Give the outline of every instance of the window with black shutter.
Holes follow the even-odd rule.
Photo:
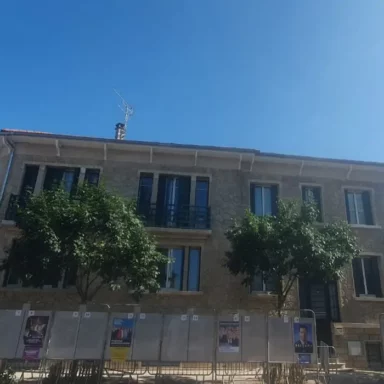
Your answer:
[[[381,282],[380,277],[379,262],[378,257],[362,257],[360,258],[355,258],[352,263],[353,269],[353,275],[355,287],[356,296],[369,296],[382,297]]]
[[[312,203],[316,206],[318,213],[317,221],[320,222],[322,221],[322,212],[321,191],[321,187],[317,186],[308,186],[304,185],[303,187],[302,185],[302,196],[303,202],[308,203]]]
[[[138,195],[138,210],[140,214],[147,218],[148,218],[150,212],[151,202],[153,183],[153,173],[141,173],[140,176]]]
[[[85,173],[84,180],[84,182],[86,182],[91,185],[97,186],[99,182],[100,172],[100,170],[98,169],[91,169],[87,168]]]
[[[251,184],[251,211],[258,216],[265,216],[270,215],[275,216],[277,213],[277,209],[278,189],[277,185],[261,185]]]
[[[43,188],[45,190],[51,190],[56,188],[63,187],[64,190],[69,193],[74,192],[76,185],[77,187],[80,172],[80,168],[53,167],[47,167]]]
[[[373,220],[373,215],[371,201],[371,196],[369,191],[359,191],[345,190],[345,201],[347,213],[347,219],[350,224],[370,225],[374,225]]]

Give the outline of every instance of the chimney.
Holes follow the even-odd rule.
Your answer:
[[[126,130],[125,124],[121,123],[117,123],[115,127],[115,139],[118,140],[123,140],[125,138]]]

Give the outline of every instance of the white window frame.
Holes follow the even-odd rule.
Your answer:
[[[356,197],[357,194],[361,195],[361,199],[363,200],[363,196],[362,195],[364,191],[348,190],[347,191],[347,198],[348,200],[348,195],[351,194],[353,195],[353,200],[355,219],[356,223],[352,223],[350,224],[365,225],[369,225],[366,223],[360,223],[359,215],[358,212],[359,212],[358,209]],[[362,212],[364,216],[364,218],[366,214],[364,208],[364,204]],[[349,208],[349,215],[351,216],[353,212]],[[370,196],[370,201],[371,200],[371,194]],[[370,202],[372,206],[372,204],[371,201]]]
[[[363,255],[359,257],[361,264],[363,278],[364,288],[364,293],[359,294],[358,292],[355,292],[356,296],[358,295],[361,297],[375,297],[376,299],[377,295],[375,294],[370,294],[368,293],[366,276],[365,272],[364,259],[370,258],[374,258],[376,259],[377,267],[380,268],[378,256],[369,254],[370,255],[366,254],[368,255]],[[381,284],[381,274],[379,269],[379,279],[380,279],[379,283]]]
[[[168,260],[166,270],[166,274],[165,287],[161,287],[161,291],[172,291],[179,292],[183,291],[184,269],[182,268],[181,272],[182,284],[181,289],[174,288],[170,287],[170,281],[169,276],[171,276],[173,268],[172,267],[174,263],[173,254],[174,249],[179,249],[183,251],[183,266],[185,262],[185,256],[186,248],[184,247],[171,247],[169,248],[168,249],[168,256],[167,254]]]
[[[256,208],[256,188],[261,188],[262,206],[262,215],[260,216],[266,216],[265,209],[265,199],[264,194],[265,188],[271,189],[273,185],[271,184],[266,185],[254,184],[253,192],[253,196],[252,197],[254,201],[254,204],[255,210],[254,214],[257,215]],[[272,212],[272,199],[271,201],[271,205],[270,209]]]

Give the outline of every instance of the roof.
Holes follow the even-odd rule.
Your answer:
[[[367,166],[384,167],[384,163],[382,162],[359,161],[359,160],[340,159],[316,157],[283,154],[264,152],[256,149],[232,147],[212,146],[189,144],[168,143],[128,140],[121,140],[102,138],[71,135],[54,134],[45,132],[14,129],[0,129],[0,136],[16,136],[39,137],[46,138],[86,141],[105,143],[111,143],[119,145],[147,146],[151,147],[187,149],[199,151],[200,150],[228,152],[258,156],[284,160],[308,161],[332,163],[335,163],[347,165],[358,165]]]

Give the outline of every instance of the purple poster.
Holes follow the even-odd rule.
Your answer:
[[[35,360],[39,359],[39,355],[40,349],[39,347],[28,347],[28,346],[24,348],[23,357],[24,360]]]

